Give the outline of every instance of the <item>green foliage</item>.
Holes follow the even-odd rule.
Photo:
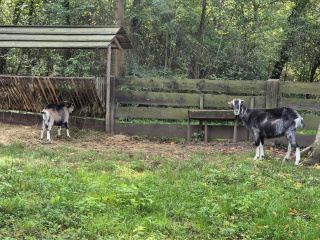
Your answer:
[[[319,81],[320,54],[319,49],[319,2],[295,0],[285,1],[260,1],[200,1],[196,0],[174,1],[129,0],[125,1],[125,9],[126,29],[133,43],[134,50],[126,52],[126,67],[127,75],[139,77],[194,78],[223,79],[269,79],[275,67],[275,62],[284,62],[281,79],[296,81]],[[0,7],[2,11],[0,18],[0,25],[106,25],[114,24],[114,1],[100,0],[85,1],[81,0],[77,1],[63,0],[54,1],[30,0],[22,1],[15,0],[11,1],[0,1]],[[106,66],[105,59],[106,54],[104,50],[67,50],[1,49],[2,65],[0,73],[8,74],[33,75],[96,76],[104,75]],[[204,13],[202,3],[206,3]]]

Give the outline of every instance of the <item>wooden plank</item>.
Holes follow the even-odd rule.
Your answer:
[[[188,109],[184,108],[166,108],[144,107],[116,107],[115,112],[116,110],[115,114],[116,118],[122,118],[126,119],[135,118],[158,119],[162,119],[181,120],[186,120],[188,115]]]
[[[190,119],[207,120],[234,120],[235,118],[234,111],[232,110],[189,110],[188,113],[189,113],[189,117]]]
[[[63,42],[111,42],[115,39],[115,35],[38,35],[34,35],[28,34],[30,35],[14,34],[0,34],[0,41],[41,41],[56,42],[54,41]]]
[[[279,86],[279,80],[277,79],[270,79],[267,81],[267,85],[266,102],[266,108],[268,109],[273,108],[277,108],[278,104]]]
[[[304,94],[309,94],[320,95],[320,83],[307,83],[295,82],[289,81],[291,82],[280,81],[279,86],[279,92],[285,93]]]
[[[144,91],[116,90],[116,102],[119,103],[137,104],[152,105],[178,106],[185,107],[199,107],[199,94],[181,93],[152,92]],[[220,107],[231,108],[228,104],[229,101],[235,98],[239,98],[239,96],[219,95],[205,94],[204,106],[205,108],[214,107]],[[255,96],[255,107],[265,108],[265,96]],[[252,96],[240,96],[246,102],[250,102]]]
[[[178,90],[193,91],[208,91],[213,92],[236,93],[265,94],[267,81],[249,80],[251,81],[244,80],[240,81],[230,80],[219,80],[197,79],[169,79],[147,78],[118,78],[117,81],[117,85],[124,85],[132,87],[140,87],[160,89]]]
[[[26,35],[30,34],[35,35],[33,34],[44,35],[54,35],[52,34],[61,35],[72,35],[70,34],[79,35],[83,34],[86,35],[116,35],[120,29],[120,27],[95,27],[93,26],[87,27],[71,26],[73,27],[55,26],[0,26],[0,33],[3,34],[26,34]]]
[[[302,116],[306,125],[306,130],[317,130],[320,123],[320,116],[310,115],[306,115],[302,114],[301,116]]]
[[[107,48],[110,44],[110,42],[63,42],[59,41],[55,42],[37,41],[0,41],[0,47],[3,48],[81,48],[85,49],[100,48]]]
[[[290,107],[296,110],[305,110],[316,111],[320,111],[320,100],[318,99],[307,99],[289,98],[280,98],[278,104],[279,107]]]
[[[106,105],[105,114],[106,112],[105,119],[105,124],[106,128],[105,129],[106,133],[111,133],[111,93],[111,46],[108,47],[107,56],[107,60],[106,79]]]
[[[314,141],[315,139],[315,135],[305,134],[296,134],[296,140],[299,145],[299,146],[303,147],[307,147],[311,145]],[[278,144],[280,144],[287,145],[288,143],[287,139],[284,137],[276,139],[275,138],[275,143]]]
[[[187,136],[187,125],[173,124],[148,124],[126,123],[117,123],[115,129],[115,133],[119,134],[124,133],[130,135],[136,135],[157,136],[166,136],[186,138]],[[233,126],[226,126],[208,125],[208,138],[227,139],[233,139],[233,130],[234,130]],[[246,128],[241,125],[238,129],[238,140],[248,140],[248,132]],[[190,129],[191,133],[199,133],[203,130],[199,126],[199,125],[190,125]]]

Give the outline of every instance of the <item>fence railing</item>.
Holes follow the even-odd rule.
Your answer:
[[[245,100],[247,106],[251,108],[262,108],[291,107],[298,110],[314,111],[309,114],[302,113],[308,130],[317,130],[320,119],[314,112],[320,111],[320,83],[304,83],[282,82],[278,80],[258,81],[211,80],[179,80],[148,78],[144,79],[130,78],[122,78],[116,80],[115,100],[118,106],[116,108],[116,118],[142,118],[163,119],[180,120],[187,119],[187,113],[188,109],[193,108],[205,109],[220,108],[229,109],[227,102],[235,98],[240,98]]]
[[[97,119],[88,119],[72,118],[71,121],[80,128],[90,128],[95,130],[136,135],[187,137],[187,125],[180,120],[187,120],[189,109],[230,109],[228,102],[235,98],[244,99],[248,107],[255,108],[291,107],[300,111],[305,121],[308,130],[317,130],[320,120],[318,113],[320,109],[320,83],[307,83],[283,82],[276,80],[260,81],[208,80],[204,79],[196,80],[186,80],[147,78],[111,78],[111,88],[110,97],[106,96],[106,83],[105,78],[61,78],[0,76],[0,108],[5,109],[38,112],[42,110],[43,106],[49,102],[57,103],[62,100],[74,100],[77,106],[74,116],[84,116],[105,117],[105,111],[108,107],[110,114],[108,118],[109,124]],[[226,125],[209,125],[209,138],[233,139],[233,127]],[[152,119],[167,120],[168,124],[146,123],[118,123],[115,119]],[[26,118],[26,115],[18,116],[3,114],[2,121],[15,123],[19,122],[19,118]],[[241,125],[238,129],[238,140],[249,140],[249,132]],[[197,125],[192,125],[190,131],[199,134],[203,130]],[[298,143],[303,146],[309,145],[312,138],[302,143]],[[106,106],[107,99],[110,104]],[[170,124],[173,120],[175,124]]]

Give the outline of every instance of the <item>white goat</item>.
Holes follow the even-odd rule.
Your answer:
[[[50,132],[53,126],[59,126],[58,131],[58,136],[62,135],[61,134],[61,127],[63,124],[66,128],[67,136],[70,137],[68,127],[69,115],[74,109],[74,105],[70,100],[67,105],[62,105],[50,104],[46,105],[44,109],[41,112],[43,119],[43,123],[41,133],[41,140],[43,139],[43,135],[44,129],[45,127],[47,130],[47,140],[50,141]]]
[[[234,111],[235,115],[239,117],[248,129],[253,135],[255,140],[256,150],[255,160],[259,157],[261,160],[264,156],[264,152],[263,148],[264,142],[264,138],[274,138],[284,136],[288,139],[288,150],[285,156],[284,160],[288,160],[290,156],[291,151],[291,147],[294,147],[296,151],[296,158],[295,165],[298,165],[300,160],[300,148],[296,141],[295,137],[296,129],[300,126],[305,129],[305,124],[302,117],[294,110],[291,108],[286,108],[260,109],[251,109],[247,108],[244,104],[244,100],[238,99],[234,99],[228,103],[233,106]]]

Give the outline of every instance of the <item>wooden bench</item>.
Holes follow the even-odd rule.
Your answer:
[[[204,136],[204,140],[206,144],[208,141],[208,120],[230,121],[234,121],[234,125],[233,140],[234,144],[236,142],[237,128],[237,119],[234,114],[234,110],[189,110],[188,113],[188,118],[187,137],[187,141],[190,141],[190,121],[193,120],[199,120],[201,128],[202,128],[202,121],[206,122],[205,123]]]

